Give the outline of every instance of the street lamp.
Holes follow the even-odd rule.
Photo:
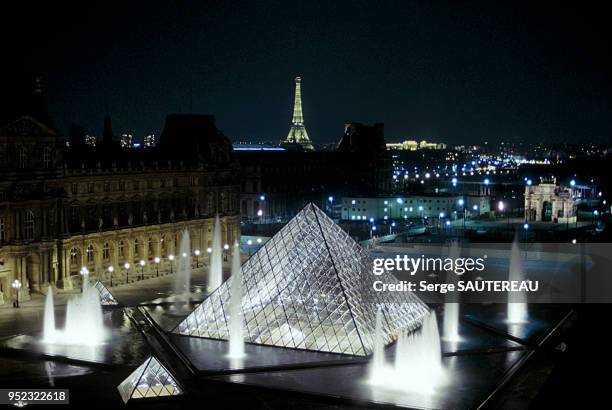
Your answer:
[[[465,232],[466,226],[466,220],[465,222],[466,217],[466,213],[465,200],[462,198],[461,197],[458,201],[459,206],[461,206],[463,211],[463,228]]]
[[[194,253],[196,257],[196,268],[199,268],[199,259],[200,253],[201,253],[199,249],[196,249],[194,252]]]
[[[171,255],[168,255],[168,257],[170,264],[170,274],[174,273],[173,272],[173,264],[174,258],[175,258],[173,254],[169,254]]]
[[[141,280],[144,280],[144,271],[145,261],[141,259],[139,262],[139,263],[141,267]]]
[[[19,280],[15,279],[12,284],[13,289],[15,289],[16,295],[16,300],[14,306],[15,308],[19,308],[19,300],[20,290],[22,286],[21,282]]]
[[[159,277],[159,265],[161,260],[160,257],[156,256],[154,259],[154,261],[156,265],[156,276]]]
[[[247,244],[248,248],[249,256],[251,256],[251,247],[253,243],[251,239],[247,240]]]
[[[114,267],[112,265],[107,268],[107,269],[109,273],[110,281],[110,285],[112,288],[113,284],[113,277]]]
[[[126,273],[126,284],[129,283],[129,272],[130,264],[129,262],[125,262],[124,266]]]
[[[330,209],[330,216],[332,216],[333,212],[333,205],[334,197],[330,195],[328,198],[329,205]]]

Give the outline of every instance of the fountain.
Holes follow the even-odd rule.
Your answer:
[[[106,331],[103,324],[103,315],[99,295],[96,289],[89,286],[89,281],[88,274],[83,274],[83,290],[82,294],[73,298],[68,301],[66,309],[66,316],[64,329],[57,329],[55,325],[53,296],[50,289],[47,295],[44,310],[43,333],[43,342],[51,344],[82,345],[96,345],[102,343],[106,337]]]
[[[43,341],[47,343],[53,343],[55,340],[55,314],[54,310],[53,289],[49,285],[47,294],[45,300],[44,310],[43,327]]]
[[[375,327],[374,343],[372,359],[370,370],[370,379],[371,383],[376,384],[383,381],[378,379],[383,375],[385,371],[384,344],[382,330],[382,311],[379,307],[376,314]]]
[[[229,321],[229,351],[227,356],[233,359],[245,357],[244,347],[243,324],[243,316],[241,310],[243,296],[242,281],[242,275],[240,255],[239,245],[237,243],[234,247],[231,270],[230,306],[229,311],[230,316]]]
[[[215,221],[212,246],[210,258],[210,266],[207,289],[209,293],[218,288],[222,282],[222,252],[221,227],[219,218],[217,214]]]
[[[443,339],[450,342],[456,342],[460,341],[458,326],[459,322],[459,313],[460,307],[458,301],[458,294],[455,292],[450,292],[446,294],[444,306],[443,321]],[[459,246],[457,242],[453,242],[450,248],[449,254],[449,258],[454,259],[458,258],[460,254]],[[457,274],[451,271],[447,272],[447,283],[457,283]]]
[[[401,333],[396,344],[395,360],[393,365],[385,363],[383,348],[382,333],[378,318],[377,323],[375,347],[370,370],[369,384],[380,388],[411,392],[430,394],[434,392],[435,388],[443,384],[447,378],[441,359],[441,346],[436,314],[432,311],[424,319],[420,329],[408,334]]]
[[[508,296],[507,317],[507,322],[513,324],[518,324],[527,322],[528,317],[527,306],[525,302],[524,294],[520,292],[509,292]],[[517,240],[515,240],[512,246],[509,270],[509,280],[514,281],[520,281],[524,280],[524,273],[522,263],[522,257],[520,251],[519,245]]]
[[[182,235],[179,246],[179,252],[177,262],[177,269],[175,279],[174,290],[175,294],[181,295],[190,293],[191,269],[191,249],[189,232],[186,228]]]

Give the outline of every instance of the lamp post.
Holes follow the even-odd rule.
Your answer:
[[[251,255],[251,247],[253,243],[251,239],[247,240],[247,244],[248,248],[249,258]]]
[[[212,248],[211,247],[207,247],[206,251],[208,255],[208,264],[210,267],[211,261]]]
[[[195,257],[196,261],[196,269],[199,268],[199,257],[201,253],[199,249],[195,249],[194,253],[196,258]]]
[[[130,264],[129,262],[125,262],[124,266],[126,273],[126,284],[129,283],[129,272]]]
[[[330,195],[328,198],[329,205],[330,209],[330,217],[333,217],[333,205],[334,197]]]
[[[170,274],[174,273],[173,272],[173,264],[174,256],[175,255],[172,254],[168,255],[168,257],[170,264]]]
[[[224,250],[223,254],[224,256],[224,261],[227,261],[227,251],[229,250],[229,246],[228,244],[224,244],[223,248]]]
[[[144,270],[145,262],[142,258],[139,262],[139,263],[141,267],[141,280],[144,280]]]
[[[260,209],[257,211],[257,215],[259,218],[259,222],[260,224],[263,223],[263,211],[264,210]]]
[[[109,273],[110,285],[112,288],[113,284],[113,277],[114,267],[112,265],[107,268],[107,269]]]
[[[15,279],[12,284],[12,288],[15,289],[16,295],[15,303],[14,306],[15,308],[19,308],[19,300],[20,290],[22,286],[21,282],[19,280]]]
[[[503,201],[499,201],[498,204],[498,210],[501,212],[499,213],[503,213],[505,209],[505,205]],[[509,229],[510,225],[510,216],[508,211],[506,211],[507,221],[507,226]]]
[[[160,257],[156,256],[154,259],[154,263],[156,264],[156,276],[159,277],[159,265],[161,260]]]
[[[466,220],[465,222],[466,216],[466,211],[465,200],[462,198],[461,197],[458,201],[459,206],[461,206],[463,211],[463,227],[464,233],[465,235],[466,224]]]

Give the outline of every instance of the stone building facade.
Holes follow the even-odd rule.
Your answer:
[[[572,189],[559,186],[553,181],[525,187],[525,221],[532,221],[560,223],[576,223],[576,200]]]
[[[200,249],[204,259],[211,243],[215,214],[221,217],[223,243],[231,244],[239,239],[240,232],[238,163],[234,159],[229,139],[216,129],[214,117],[205,115],[168,115],[158,147],[147,149],[123,149],[113,137],[108,117],[105,125],[104,140],[95,147],[74,144],[69,148],[47,118],[23,112],[1,120],[0,127],[0,293],[0,303],[15,297],[11,285],[16,279],[22,283],[22,298],[33,292],[45,292],[49,284],[69,289],[83,266],[88,268],[91,276],[109,279],[109,267],[113,267],[114,275],[124,275],[126,262],[140,274],[140,260],[145,261],[144,272],[170,269],[183,230],[189,229],[193,251]]]

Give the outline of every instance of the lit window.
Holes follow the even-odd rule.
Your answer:
[[[86,251],[87,261],[89,262],[93,262],[94,260],[94,255],[93,244],[92,246],[91,244],[87,246]]]
[[[70,251],[70,261],[71,265],[76,265],[78,262],[78,252],[76,248],[72,248]]]

